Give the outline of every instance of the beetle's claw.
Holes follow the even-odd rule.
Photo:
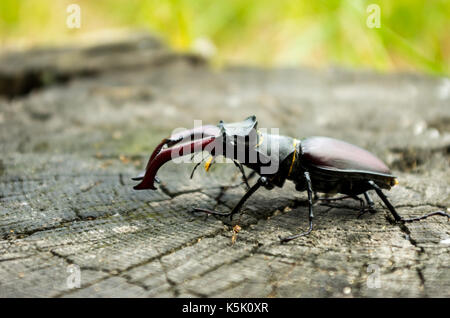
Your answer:
[[[135,177],[130,178],[135,181],[139,181],[143,179],[145,175],[146,171],[144,171],[144,172]]]
[[[139,175],[135,177],[131,178],[131,179],[135,181],[139,181],[143,180],[144,177],[146,172],[144,172]],[[161,184],[161,181],[156,175],[154,181],[159,184],[160,182]]]

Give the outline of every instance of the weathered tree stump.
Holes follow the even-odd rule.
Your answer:
[[[151,37],[138,36],[114,43],[59,49],[42,49],[3,56],[0,61],[0,129],[1,133],[0,186],[0,297],[27,297],[129,296],[170,297],[309,297],[450,296],[450,223],[442,216],[403,226],[393,224],[388,210],[376,199],[377,214],[357,218],[359,205],[351,200],[315,206],[316,221],[314,233],[284,245],[279,244],[278,238],[307,228],[306,194],[296,192],[291,183],[273,191],[259,190],[234,220],[191,213],[193,206],[226,210],[236,203],[245,190],[233,164],[216,164],[208,173],[200,169],[190,181],[191,164],[167,164],[159,172],[162,184],[157,191],[133,191],[131,177],[142,171],[151,151],[158,141],[179,127],[192,128],[196,119],[213,125],[220,120],[237,121],[255,113],[262,128],[279,127],[279,133],[299,137],[322,135],[343,139],[370,150],[391,166],[401,183],[387,194],[402,216],[410,217],[450,206],[450,85],[448,79],[406,74],[384,74],[340,70],[229,68],[215,72],[200,57],[173,53]],[[231,229],[236,223],[242,227],[233,246]]]

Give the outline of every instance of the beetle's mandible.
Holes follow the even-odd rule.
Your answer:
[[[311,137],[300,140],[290,137],[264,133],[258,131],[256,116],[251,116],[241,122],[231,123],[221,122],[217,125],[206,125],[172,135],[161,142],[152,153],[144,173],[132,180],[141,181],[134,189],[155,189],[154,182],[159,182],[156,173],[163,164],[175,158],[207,150],[212,156],[205,166],[207,170],[215,157],[222,155],[232,160],[239,169],[248,188],[247,192],[228,214],[206,209],[194,209],[198,211],[223,216],[231,216],[239,211],[246,200],[261,186],[270,189],[283,186],[287,179],[295,183],[297,191],[307,191],[309,207],[309,228],[305,232],[279,239],[284,242],[309,234],[313,228],[313,195],[318,192],[329,194],[340,193],[361,202],[364,210],[374,211],[374,203],[369,194],[369,190],[374,190],[392,214],[396,222],[411,222],[421,220],[433,215],[441,215],[450,218],[449,214],[443,211],[437,211],[415,218],[402,218],[381,189],[389,190],[399,182],[385,164],[370,152],[344,141],[326,137]],[[253,186],[249,188],[243,165],[249,168],[260,176]],[[277,166],[275,171],[267,168]],[[366,202],[362,199],[357,195],[363,195]]]

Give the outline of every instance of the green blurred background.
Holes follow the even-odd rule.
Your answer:
[[[266,67],[279,66],[304,66],[321,67],[336,66],[371,69],[382,71],[409,71],[448,75],[450,71],[450,0],[397,0],[369,1],[357,0],[339,1],[225,0],[218,1],[204,0],[149,0],[145,1],[131,0],[70,0],[0,0],[0,40],[3,48],[28,47],[32,45],[66,44],[83,34],[104,29],[118,28],[145,29],[156,33],[177,50],[189,51],[196,50],[211,56],[213,63],[218,66],[231,63],[235,64],[258,65]],[[66,28],[66,8],[71,2],[81,6],[81,29]],[[381,9],[381,27],[372,29],[366,26],[368,4],[377,3]]]

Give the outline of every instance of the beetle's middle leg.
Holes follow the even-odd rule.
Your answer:
[[[219,212],[212,210],[200,208],[194,208],[195,213],[196,212],[202,212],[215,215],[224,216],[230,216],[230,220],[232,218],[233,214],[237,213],[248,198],[262,186],[267,184],[267,179],[264,177],[260,177],[258,180],[244,195],[232,210],[231,212],[227,213]]]
[[[367,191],[363,193],[365,198],[366,202],[361,198],[356,195],[346,195],[335,198],[334,197],[330,198],[317,198],[316,196],[315,200],[320,201],[330,202],[339,201],[347,199],[352,199],[359,202],[360,204],[360,208],[359,213],[357,217],[359,218],[363,216],[366,212],[374,213],[376,212],[374,208],[374,203]]]
[[[317,194],[315,194],[315,196],[314,200],[317,201],[324,201],[325,203],[329,202],[333,202],[340,201],[347,199],[352,199],[358,201],[360,204],[360,208],[362,212],[365,208],[364,200],[363,200],[356,195],[346,195],[334,198],[334,197],[329,198],[327,197],[322,197],[324,198],[317,197]]]
[[[309,172],[305,171],[304,174],[307,184],[307,189],[309,205],[309,227],[307,231],[299,234],[290,236],[283,238],[279,237],[281,243],[284,243],[302,236],[306,236],[306,235],[310,234],[313,228],[313,217],[314,219],[313,210],[313,193],[311,181],[310,177]]]
[[[374,213],[376,213],[376,210],[374,208],[374,202],[368,192],[368,191],[363,192],[363,193],[365,200],[365,201],[356,195],[351,195],[350,197],[360,202],[360,211],[357,217],[359,218],[362,217],[365,213],[369,212],[373,214]]]
[[[347,199],[355,199],[355,196],[347,195],[342,196],[338,197],[319,197],[316,192],[314,195],[314,200],[317,201],[339,201]]]
[[[450,218],[450,214],[446,213],[443,211],[437,211],[426,214],[418,217],[410,218],[404,218],[399,215],[392,204],[389,201],[386,196],[382,191],[380,187],[374,182],[372,180],[368,181],[368,182],[376,192],[390,211],[394,217],[395,221],[400,222],[404,222],[402,223],[409,222],[420,221],[420,220],[436,215],[446,216],[446,217]]]
[[[374,202],[368,192],[367,190],[365,193],[364,191],[364,196],[367,203],[367,211],[371,213],[376,213],[376,211],[374,207]]]
[[[362,217],[365,213],[369,212],[372,214],[376,213],[377,212],[374,207],[374,202],[367,191],[363,193],[366,203],[364,203],[364,200],[360,199],[361,205],[360,213],[358,214],[358,218]]]

